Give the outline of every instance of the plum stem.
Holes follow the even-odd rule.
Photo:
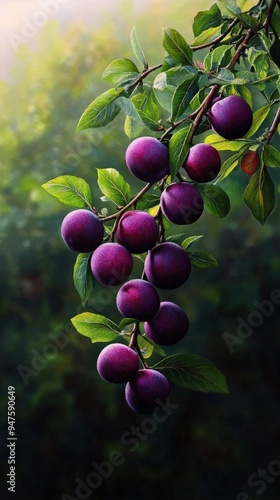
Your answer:
[[[141,334],[139,326],[139,322],[135,322],[135,323],[132,330],[130,339],[129,346],[130,347],[136,351],[144,368],[148,368],[148,366],[144,359],[140,348],[138,342],[138,335],[140,335]]]
[[[161,243],[165,241],[165,229],[163,220],[161,207],[159,205],[159,207],[154,217],[154,218],[158,220],[159,228],[159,233],[158,242]]]

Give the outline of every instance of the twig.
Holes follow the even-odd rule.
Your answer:
[[[255,33],[252,29],[249,29],[245,36],[243,40],[238,47],[234,55],[229,63],[226,67],[227,70],[233,71],[232,70],[237,62],[238,62],[242,54],[245,49],[247,43],[250,39]]]
[[[122,208],[116,213],[104,217],[100,217],[100,220],[103,222],[117,218],[119,218],[125,211],[136,203],[141,197],[144,194],[150,189],[153,184],[151,183],[149,183],[144,186],[144,187],[126,206]]]
[[[279,2],[276,0],[272,0],[268,8],[268,11],[267,16],[262,26],[265,30],[267,32],[268,32],[268,28],[271,23],[271,19],[273,14],[273,12],[276,6],[276,3],[279,7]]]
[[[277,112],[275,116],[272,124],[271,127],[268,132],[266,139],[266,143],[269,144],[274,134],[275,133],[279,123],[280,123],[280,107],[279,107]]]
[[[203,44],[196,46],[192,46],[190,47],[193,52],[212,46],[217,44],[225,38],[232,29],[238,22],[238,18],[235,18],[230,24],[224,33],[220,35],[216,38],[215,39],[204,44]]]

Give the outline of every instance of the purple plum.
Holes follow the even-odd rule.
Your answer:
[[[189,323],[188,318],[184,311],[176,304],[167,301],[160,304],[160,308],[156,316],[150,320],[144,323],[144,330],[147,336],[156,343],[163,346],[170,346],[175,344],[184,338],[189,328]]]
[[[158,238],[159,230],[154,218],[146,212],[137,210],[133,210],[127,212],[122,215],[117,226],[116,237],[119,243],[128,249],[132,253],[137,253],[135,254],[143,253],[152,248],[156,243]]]
[[[133,279],[123,285],[118,292],[116,300],[118,310],[120,311],[123,316],[133,318],[140,321],[145,321],[150,319],[156,315],[159,309],[160,303],[160,299],[157,291],[152,284],[142,279]]]
[[[249,130],[252,124],[253,118],[252,110],[249,105],[244,99],[237,95],[231,95],[224,98],[215,100],[214,104],[211,107],[207,114],[208,121],[216,133],[222,137],[229,140],[234,140],[243,137]]]
[[[139,361],[138,356],[133,349],[125,345],[118,343],[112,343],[114,344],[107,345],[100,353],[97,360],[97,370],[100,376],[105,380],[112,383],[123,383],[127,382],[132,378],[136,376],[139,369]]]
[[[157,401],[164,402],[170,393],[170,385],[168,379],[161,373],[153,369],[140,369],[135,378],[131,379],[126,385],[125,392],[125,397],[128,404],[131,409],[138,413],[151,414],[159,405]]]
[[[125,159],[128,168],[135,177],[145,182],[154,183],[159,181],[169,173],[169,157],[168,148],[157,139],[149,136],[145,137],[140,137],[132,141],[126,150]]]
[[[188,175],[193,181],[201,183],[205,183],[211,181],[216,177],[220,170],[221,166],[221,159],[219,154],[217,150],[212,146],[204,143],[200,143],[195,145],[191,147],[186,161],[184,167]]]
[[[61,227],[61,236],[65,243],[71,250],[82,253],[86,253],[91,252],[97,248],[102,242],[104,234],[104,226],[98,217],[87,209],[77,209],[67,214],[63,220]]]
[[[157,288],[169,290],[177,288],[184,284],[187,280],[191,271],[191,265],[189,256],[180,246],[172,242],[164,242],[156,246],[150,251],[145,260],[144,266],[144,270],[149,282],[153,284]]]
[[[198,220],[202,213],[204,205],[202,197],[198,189],[193,184],[185,182],[173,183],[167,186],[165,190],[162,193],[160,203],[161,209],[165,217],[171,222],[178,225],[191,224]]]
[[[133,265],[133,260],[132,256],[128,250],[120,244],[111,242],[113,243],[105,243],[97,248],[93,253],[91,259],[91,269],[94,276],[99,283],[110,286],[117,286],[125,282],[129,277],[132,271]]]

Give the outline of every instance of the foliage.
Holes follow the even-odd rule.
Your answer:
[[[190,181],[181,170],[192,144],[200,141],[203,132],[205,143],[212,145],[219,151],[234,152],[224,160],[220,173],[211,185],[196,185],[204,200],[205,209],[214,217],[221,218],[226,217],[230,209],[230,200],[226,192],[216,184],[225,180],[230,183],[230,175],[245,159],[249,164],[252,150],[259,159],[257,168],[249,178],[244,194],[244,201],[259,222],[263,225],[275,208],[275,192],[274,183],[269,171],[280,166],[280,152],[276,144],[280,132],[279,87],[280,82],[279,33],[279,6],[276,0],[243,2],[233,0],[226,2],[222,0],[208,10],[197,14],[193,23],[194,40],[190,46],[178,31],[172,28],[164,29],[162,35],[162,44],[165,50],[164,61],[151,66],[138,40],[135,29],[131,33],[131,47],[137,62],[124,57],[116,59],[108,65],[103,74],[104,80],[112,85],[110,89],[103,92],[86,108],[79,121],[76,131],[105,126],[112,122],[119,114],[124,115],[124,131],[130,140],[147,133],[156,135],[162,143],[169,146],[170,174],[153,187],[154,195],[159,195],[170,181]],[[98,183],[103,201],[113,203],[117,212],[108,215],[98,214],[103,223],[115,221],[106,238],[113,242],[120,215],[141,201],[141,209],[149,210],[157,219],[160,229],[160,242],[165,241],[165,233],[168,227],[157,204],[153,206],[153,198],[146,198],[153,185],[148,184],[136,194],[131,196],[130,185],[116,169],[98,169]],[[178,355],[178,357],[167,356],[154,367],[167,371],[173,382],[180,383],[195,390],[228,392],[226,383],[218,369],[212,367],[207,360]],[[206,116],[215,98],[220,96],[239,95],[253,108],[253,120],[251,128],[244,137],[236,140],[226,140],[214,133]],[[131,331],[123,335],[108,318],[98,317],[91,318],[82,313],[71,320],[80,333],[89,336],[92,341],[106,342],[114,339],[119,335],[137,350],[143,366],[147,366],[142,353],[145,348],[145,340],[137,322]],[[86,185],[87,196],[81,194],[81,179],[64,176],[54,179],[43,186],[48,192],[67,204],[70,198],[61,194],[61,184],[69,186],[69,180],[74,181],[75,201],[71,206],[77,206],[77,195],[83,200],[84,205],[91,206],[91,195]],[[208,252],[191,252],[186,249],[194,265],[201,268],[218,266],[216,259]],[[90,267],[80,274],[76,261],[75,284],[83,301],[91,295],[85,287],[89,281]],[[188,377],[188,368],[197,365],[204,369],[196,371],[197,381]],[[82,264],[84,269],[84,259],[80,258]],[[149,355],[153,352],[149,345]],[[96,207],[91,207],[96,214]]]

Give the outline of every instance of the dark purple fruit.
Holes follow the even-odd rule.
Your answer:
[[[208,120],[215,132],[225,139],[232,140],[240,138],[244,136],[248,132],[251,127],[253,119],[252,111],[248,103],[242,98],[236,95],[232,95],[215,101],[207,115]]]
[[[123,214],[119,221],[116,233],[116,237],[119,243],[128,249],[132,253],[143,253],[152,248],[156,243],[158,238],[159,230],[154,218],[146,212],[137,210],[133,210]]]
[[[116,286],[125,282],[131,274],[133,266],[133,259],[129,251],[121,245],[117,243],[105,243],[98,247],[93,253],[91,260],[91,269],[94,276],[99,283],[110,286]]]
[[[77,209],[67,214],[63,220],[61,227],[61,235],[65,243],[71,250],[82,253],[86,253],[91,252],[97,248],[102,242],[104,234],[104,228],[102,223],[97,216],[88,210],[84,209]]]
[[[167,186],[166,188],[162,193],[160,203],[161,209],[165,217],[171,222],[178,225],[191,224],[198,220],[203,211],[203,200],[201,195],[197,188],[192,184],[185,182],[173,183]]]
[[[156,316],[150,320],[144,323],[144,330],[147,336],[156,343],[163,346],[170,346],[175,344],[184,338],[189,328],[189,323],[188,318],[184,311],[177,305],[171,302],[161,302],[159,311]]]
[[[137,374],[136,377],[128,382],[125,389],[125,394],[126,400],[131,409],[139,413],[150,414],[159,406],[158,401],[164,402],[170,393],[170,384],[166,377],[158,371],[151,369],[140,369]]]
[[[160,180],[169,173],[169,157],[168,148],[155,138],[147,136],[138,138],[131,142],[126,151],[125,159],[128,168],[135,177],[145,182],[154,183]]]
[[[201,183],[205,183],[211,181],[216,177],[220,170],[221,166],[221,159],[219,154],[217,150],[212,146],[204,143],[200,143],[191,147],[186,161],[184,167],[188,175],[193,181]]]
[[[112,383],[123,383],[128,382],[131,378],[135,377],[139,369],[139,360],[135,351],[128,346],[118,343],[112,343],[114,344],[107,345],[100,353],[97,360],[97,370],[100,376],[105,380]]]
[[[141,279],[135,279],[129,281],[122,286],[118,292],[116,302],[119,310],[123,316],[136,319],[140,321],[145,321],[155,316],[159,309],[160,303],[160,299],[157,291],[151,283]]]
[[[188,254],[178,245],[172,242],[164,242],[154,247],[145,259],[144,268],[145,273],[150,283],[152,283],[157,288],[169,290],[177,288],[184,284],[187,280],[191,271],[191,263]]]

